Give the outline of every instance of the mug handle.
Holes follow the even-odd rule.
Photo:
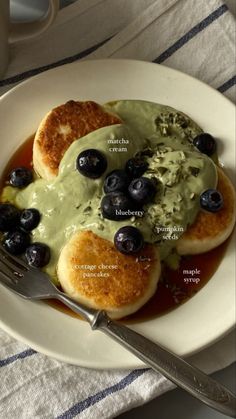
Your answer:
[[[49,0],[49,8],[46,17],[39,20],[40,21],[25,23],[10,23],[10,35],[9,39],[10,43],[22,41],[26,40],[31,39],[41,34],[48,29],[53,22],[59,9],[59,0]]]

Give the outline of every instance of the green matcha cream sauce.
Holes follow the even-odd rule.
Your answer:
[[[196,150],[192,143],[192,139],[203,131],[190,118],[170,107],[143,101],[126,100],[109,103],[105,105],[106,109],[119,115],[124,124],[105,127],[97,130],[74,142],[66,152],[61,162],[58,176],[50,182],[39,178],[23,190],[18,190],[9,186],[5,187],[2,197],[2,201],[10,201],[20,208],[37,208],[41,214],[41,221],[39,225],[32,233],[32,240],[46,243],[51,249],[51,260],[45,270],[56,280],[56,267],[61,249],[75,232],[79,230],[90,230],[100,236],[113,242],[114,233],[123,225],[133,225],[140,229],[146,242],[154,243],[159,246],[162,260],[169,257],[175,247],[176,241],[189,225],[193,223],[199,210],[199,196],[205,189],[217,187],[217,175],[216,166],[210,158]],[[145,206],[143,216],[137,214],[126,220],[114,221],[102,218],[100,208],[100,202],[103,195],[103,184],[105,176],[114,169],[123,169],[128,159],[137,155],[142,156],[148,163],[148,168],[143,176],[157,179],[157,192],[153,202]],[[103,176],[96,180],[85,177],[76,170],[76,158],[81,151],[91,148],[96,148],[105,154],[108,164],[107,169]]]

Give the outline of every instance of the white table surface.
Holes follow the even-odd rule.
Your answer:
[[[120,419],[149,419],[223,419],[227,417],[215,411],[214,411],[201,403],[180,389],[176,389],[169,392],[140,407],[128,411],[119,416]],[[47,8],[48,0],[11,0],[11,7],[14,17],[20,20],[28,20],[36,19],[44,14],[44,12]],[[233,391],[236,392],[236,362],[233,365],[212,375],[217,380],[228,387]],[[225,0],[225,1],[232,13],[236,16],[236,0]],[[73,2],[73,0],[60,0],[62,6],[66,5]]]

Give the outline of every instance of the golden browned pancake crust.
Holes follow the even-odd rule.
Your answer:
[[[231,224],[235,217],[235,193],[231,184],[226,176],[222,170],[218,168],[218,181],[217,190],[220,191],[223,197],[224,204],[222,209],[215,213],[200,211],[195,222],[190,226],[184,234],[185,239],[186,238],[202,239],[207,238],[212,239],[216,236],[221,232],[227,229],[230,224]]]
[[[77,234],[70,244],[69,249],[66,254],[66,269],[65,274],[69,279],[70,287],[83,297],[89,301],[93,301],[98,307],[105,309],[116,308],[131,304],[135,304],[136,301],[141,299],[150,287],[151,282],[153,282],[153,275],[156,272],[155,286],[159,277],[160,266],[157,252],[154,246],[147,245],[138,253],[134,256],[124,255],[117,251],[111,242],[100,237],[89,231],[85,231]],[[82,277],[89,272],[87,269],[81,269],[81,265],[93,265],[97,267],[92,271],[96,276],[100,272],[106,272],[110,275],[104,278],[103,276]],[[101,269],[101,264],[117,266],[117,269]]]
[[[37,144],[37,153],[40,153],[44,165],[49,169],[52,174],[57,175],[60,162],[66,150],[68,149],[72,142],[99,128],[115,124],[120,124],[121,122],[120,118],[107,112],[98,104],[91,101],[81,102],[72,100],[55,108],[51,111],[43,121],[36,134],[35,140]]]

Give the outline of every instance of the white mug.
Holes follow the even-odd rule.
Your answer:
[[[59,0],[49,0],[49,9],[47,14],[45,18],[40,20],[36,22],[24,23],[14,23],[10,22],[9,0],[0,0],[0,79],[6,71],[9,60],[9,42],[14,42],[23,41],[37,36],[46,30],[50,26],[54,19],[59,8]]]

